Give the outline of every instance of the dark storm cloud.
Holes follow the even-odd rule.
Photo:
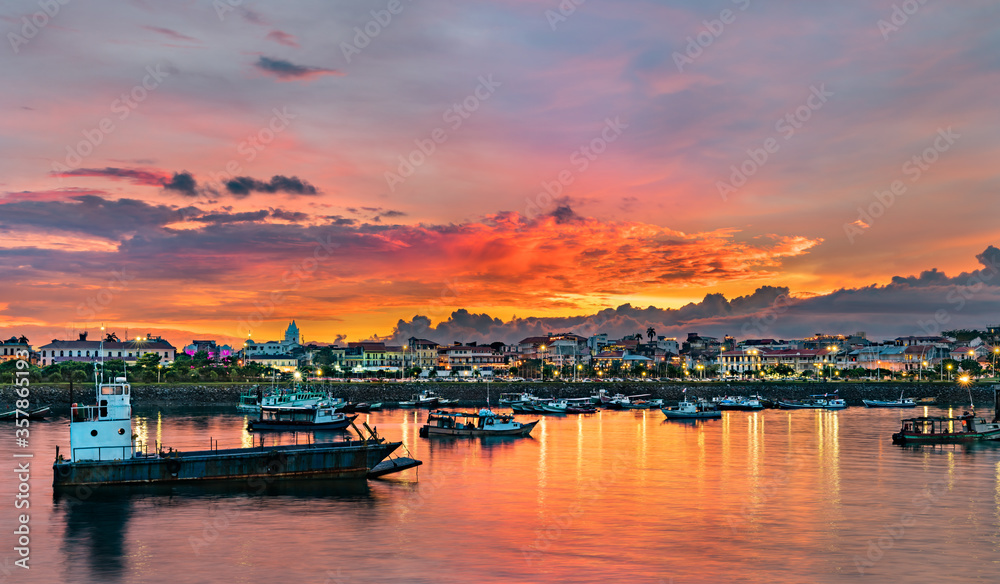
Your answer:
[[[192,174],[185,171],[178,173],[174,173],[173,177],[166,183],[162,186],[166,190],[173,191],[189,197],[195,197],[199,195],[196,181]]]
[[[275,175],[267,182],[248,177],[237,177],[225,183],[226,190],[231,194],[238,197],[244,197],[254,192],[274,193],[279,192],[300,195],[314,195],[318,192],[315,186],[296,177],[286,177],[282,175]]]

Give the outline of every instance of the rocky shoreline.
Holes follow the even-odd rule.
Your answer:
[[[969,390],[954,383],[897,383],[891,382],[787,383],[777,382],[755,383],[643,383],[639,382],[595,383],[554,382],[550,383],[518,383],[495,382],[488,384],[491,401],[495,404],[501,393],[529,392],[539,397],[571,398],[591,396],[599,389],[629,395],[646,394],[669,401],[683,400],[683,389],[688,388],[687,396],[708,398],[725,395],[759,395],[768,399],[799,399],[811,395],[836,392],[851,405],[861,405],[861,399],[896,399],[902,393],[911,398],[935,397],[938,404],[965,405],[969,400]],[[446,383],[351,383],[325,384],[322,388],[350,402],[383,402],[387,404],[408,400],[419,391],[432,390],[444,397],[460,400],[460,405],[486,404],[487,383]],[[240,393],[252,387],[250,383],[221,383],[217,384],[133,384],[133,404],[140,406],[156,404],[189,405],[195,406],[236,404]],[[75,383],[71,394],[69,384],[39,384],[30,386],[30,400],[33,405],[67,405],[72,402],[89,403],[93,398],[93,385]],[[974,401],[982,406],[992,407],[994,399],[993,383],[981,383],[970,386]],[[13,386],[0,387],[0,406],[12,406],[16,398]]]

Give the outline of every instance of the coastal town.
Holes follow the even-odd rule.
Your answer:
[[[692,332],[682,339],[658,335],[653,327],[617,339],[603,333],[587,337],[568,332],[531,336],[516,342],[445,342],[413,337],[397,344],[382,340],[337,343],[304,342],[297,323],[292,320],[280,340],[257,341],[248,337],[242,346],[198,338],[179,348],[162,337],[150,334],[130,338],[102,328],[93,336],[84,331],[75,339],[54,339],[44,344],[33,344],[24,336],[12,336],[0,343],[0,374],[11,373],[17,355],[29,354],[32,379],[49,382],[84,381],[90,379],[91,363],[102,361],[128,369],[138,380],[150,383],[240,381],[259,379],[331,379],[348,381],[395,380],[473,381],[486,380],[598,381],[628,380],[643,381],[778,380],[805,379],[834,381],[852,379],[907,381],[946,381],[995,376],[1000,354],[1000,326],[946,331],[937,336],[904,336],[876,341],[859,331],[852,334],[819,334],[799,339],[712,337]]]

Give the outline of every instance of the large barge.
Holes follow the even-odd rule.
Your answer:
[[[191,451],[161,450],[149,452],[136,443],[132,428],[130,394],[131,388],[125,377],[117,377],[111,382],[102,382],[95,368],[97,405],[71,407],[69,457],[65,457],[56,450],[56,460],[53,465],[53,487],[179,483],[272,479],[361,479],[382,474],[389,466],[395,472],[419,465],[420,461],[407,458],[393,459],[389,465],[385,459],[401,446],[401,442],[388,442],[370,430],[364,438],[333,442],[261,447]]]

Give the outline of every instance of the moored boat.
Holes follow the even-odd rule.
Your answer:
[[[899,399],[895,400],[861,400],[866,407],[875,408],[873,407],[894,408],[911,408],[916,407],[917,403],[911,398],[906,398],[904,399],[902,390]]]
[[[755,411],[764,409],[764,405],[758,396],[748,397],[740,396],[732,397],[728,397],[719,398],[716,402],[719,409],[724,411],[728,410],[739,411]]]
[[[833,394],[822,394],[818,395],[814,395],[802,400],[782,400],[778,402],[779,409],[843,409],[848,407],[845,400],[833,396]]]
[[[537,420],[527,423],[522,423],[514,420],[514,416],[509,414],[498,414],[484,408],[477,413],[457,412],[451,412],[440,410],[431,412],[425,425],[419,431],[421,437],[438,436],[470,436],[474,437],[497,436],[527,436],[537,424]]]
[[[348,416],[343,413],[337,412],[335,407],[326,403],[322,403],[312,406],[290,407],[261,407],[261,418],[249,421],[247,427],[248,431],[260,431],[264,430],[281,431],[344,430],[358,417],[356,415]]]
[[[53,470],[53,487],[58,489],[88,485],[118,485],[226,481],[246,481],[260,476],[272,480],[313,479],[364,479],[395,450],[401,446],[401,442],[389,442],[370,431],[370,436],[355,440],[278,446],[190,451],[165,450],[158,445],[152,452],[133,435],[130,397],[131,387],[124,376],[106,382],[97,373],[95,364],[96,405],[72,406],[70,412],[70,446],[67,458],[57,450]],[[377,473],[395,472],[421,463],[408,460],[382,469]]]
[[[974,413],[965,412],[962,416],[953,418],[947,417],[922,417],[903,419],[900,431],[892,435],[892,443],[897,444],[933,444],[958,443],[1000,440],[1000,423],[996,416],[990,423],[983,418],[977,418]]]
[[[715,404],[703,400],[693,401],[686,400],[679,402],[677,407],[661,407],[660,409],[667,419],[716,419],[722,417],[722,413]]]

